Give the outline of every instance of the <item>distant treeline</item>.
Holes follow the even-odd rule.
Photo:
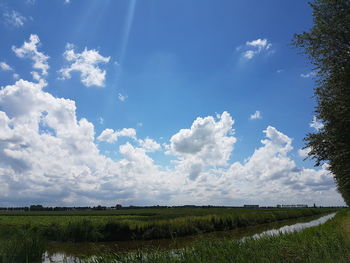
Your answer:
[[[161,209],[182,208],[243,208],[250,209],[248,208],[261,209],[272,209],[277,208],[275,209],[281,208],[285,209],[286,208],[302,208],[300,207],[291,207],[276,205],[278,206],[246,206],[248,205],[242,206],[215,206],[211,205],[201,206],[192,205],[174,206],[162,206],[158,205],[152,206],[123,206],[119,204],[115,206],[101,206],[101,205],[90,207],[92,206],[85,206],[63,207],[46,207],[42,205],[35,205],[19,207],[0,207],[0,211],[75,211],[94,210],[98,210],[121,209],[153,209],[157,208]],[[347,208],[347,206],[314,206],[314,208]],[[311,208],[306,206],[303,208]]]

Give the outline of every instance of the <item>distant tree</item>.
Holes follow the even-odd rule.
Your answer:
[[[317,101],[317,105],[315,111],[317,119],[321,121],[324,126],[316,132],[307,134],[305,139],[306,143],[306,147],[310,149],[309,156],[314,160],[316,165],[318,166],[326,162],[329,166],[329,170],[334,174],[338,189],[347,204],[350,205],[350,0],[316,0],[310,4],[313,10],[313,26],[309,32],[294,35],[294,45],[301,48],[315,67],[316,79],[315,97]]]
[[[44,209],[45,208],[41,205],[31,205],[29,210],[32,211],[43,211]]]

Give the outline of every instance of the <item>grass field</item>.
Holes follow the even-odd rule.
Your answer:
[[[166,251],[142,250],[131,253],[123,253],[102,255],[90,260],[86,260],[87,263],[130,263],[134,262],[153,263],[174,263],[221,262],[219,263],[238,262],[298,262],[302,263],[307,262],[350,262],[350,209],[339,211],[335,218],[319,226],[306,229],[301,232],[269,237],[264,237],[260,239],[245,239],[244,241],[216,239],[211,241],[199,242],[192,246],[184,249],[173,251]]]
[[[4,257],[6,262],[40,262],[40,255],[45,251],[47,242],[55,240],[72,242],[91,241],[102,241],[171,238],[214,231],[240,228],[284,220],[334,212],[334,209],[248,209],[226,208],[161,208],[159,209],[133,209],[93,211],[39,212],[1,212],[0,217],[0,260]],[[203,262],[215,262],[213,258],[207,258],[223,253],[223,257],[231,257],[228,251],[244,251],[239,255],[248,255],[257,251],[244,250],[245,248],[230,241],[214,240],[216,241],[196,244],[194,248],[183,249],[180,255],[173,258],[171,253],[160,251],[142,251],[138,253],[115,255],[105,255],[100,258],[96,258],[96,262],[118,262],[117,258],[121,262],[199,262],[195,259],[203,257]],[[272,246],[282,245],[273,242]],[[269,251],[267,246],[264,250]]]

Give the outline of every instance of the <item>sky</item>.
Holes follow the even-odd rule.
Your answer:
[[[308,150],[303,148],[305,134],[316,131],[323,126],[314,116],[315,71],[305,56],[291,44],[294,34],[309,30],[312,26],[312,11],[306,1],[252,0],[179,0],[175,1],[151,0],[1,0],[0,8],[0,206],[18,206],[41,204],[46,206],[115,205],[218,205],[235,206],[247,204],[271,205],[288,204],[345,205],[325,164],[314,168],[312,160],[305,160]]]

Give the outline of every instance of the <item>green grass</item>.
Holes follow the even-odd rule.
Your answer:
[[[209,232],[227,230],[273,222],[282,220],[315,215],[324,213],[335,210],[323,209],[241,209],[219,208],[171,208],[167,209],[163,208],[161,209],[146,209],[99,211],[68,211],[64,214],[63,212],[52,212],[6,213],[0,214],[0,236],[10,236],[12,232],[22,229],[27,229],[42,236],[47,240],[52,241],[70,241],[74,242],[93,241],[147,240],[151,239],[172,238]]]
[[[349,231],[344,231],[350,224],[350,210],[343,210],[337,214],[335,218],[322,225],[310,228],[300,232],[271,237],[265,237],[257,240],[251,238],[244,241],[226,240],[220,240],[216,239],[197,243],[191,247],[174,251],[168,251],[140,250],[136,252],[115,254],[102,255],[91,260],[85,260],[89,263],[130,263],[134,262],[153,263],[171,263],[218,262],[222,263],[231,262],[329,262],[350,262],[350,238]]]
[[[220,230],[226,230],[278,221],[282,220],[334,212],[332,209],[294,209],[280,210],[276,209],[268,210],[244,209],[153,209],[152,213],[145,215],[145,211],[137,211],[130,214],[121,213],[108,216],[105,211],[101,211],[83,215],[66,213],[58,215],[54,213],[45,214],[41,213],[25,215],[0,215],[0,263],[25,262],[39,262],[47,241],[53,240],[79,242],[84,241],[100,241],[172,238],[176,240],[176,237]],[[272,262],[288,262],[298,258],[300,254],[300,246],[304,247],[303,254],[308,253],[310,258],[315,257],[320,245],[342,255],[349,252],[344,252],[340,236],[325,227],[324,232],[334,236],[333,240],[320,238],[324,233],[317,232],[303,237],[298,236],[275,239],[269,238],[258,240],[248,240],[244,243],[228,240],[215,240],[198,243],[191,247],[179,251],[175,257],[174,252],[164,251],[139,251],[134,253],[106,255],[96,258],[95,263],[108,262],[222,262],[269,262],[268,257],[274,257]],[[315,247],[306,245],[307,238],[309,238],[309,244],[316,244]],[[288,261],[277,261],[284,256]],[[327,255],[323,255],[322,259],[328,259]]]
[[[45,251],[47,246],[47,242],[39,235],[27,230],[20,230],[5,239],[0,240],[0,263],[16,263],[41,262],[42,255]]]

